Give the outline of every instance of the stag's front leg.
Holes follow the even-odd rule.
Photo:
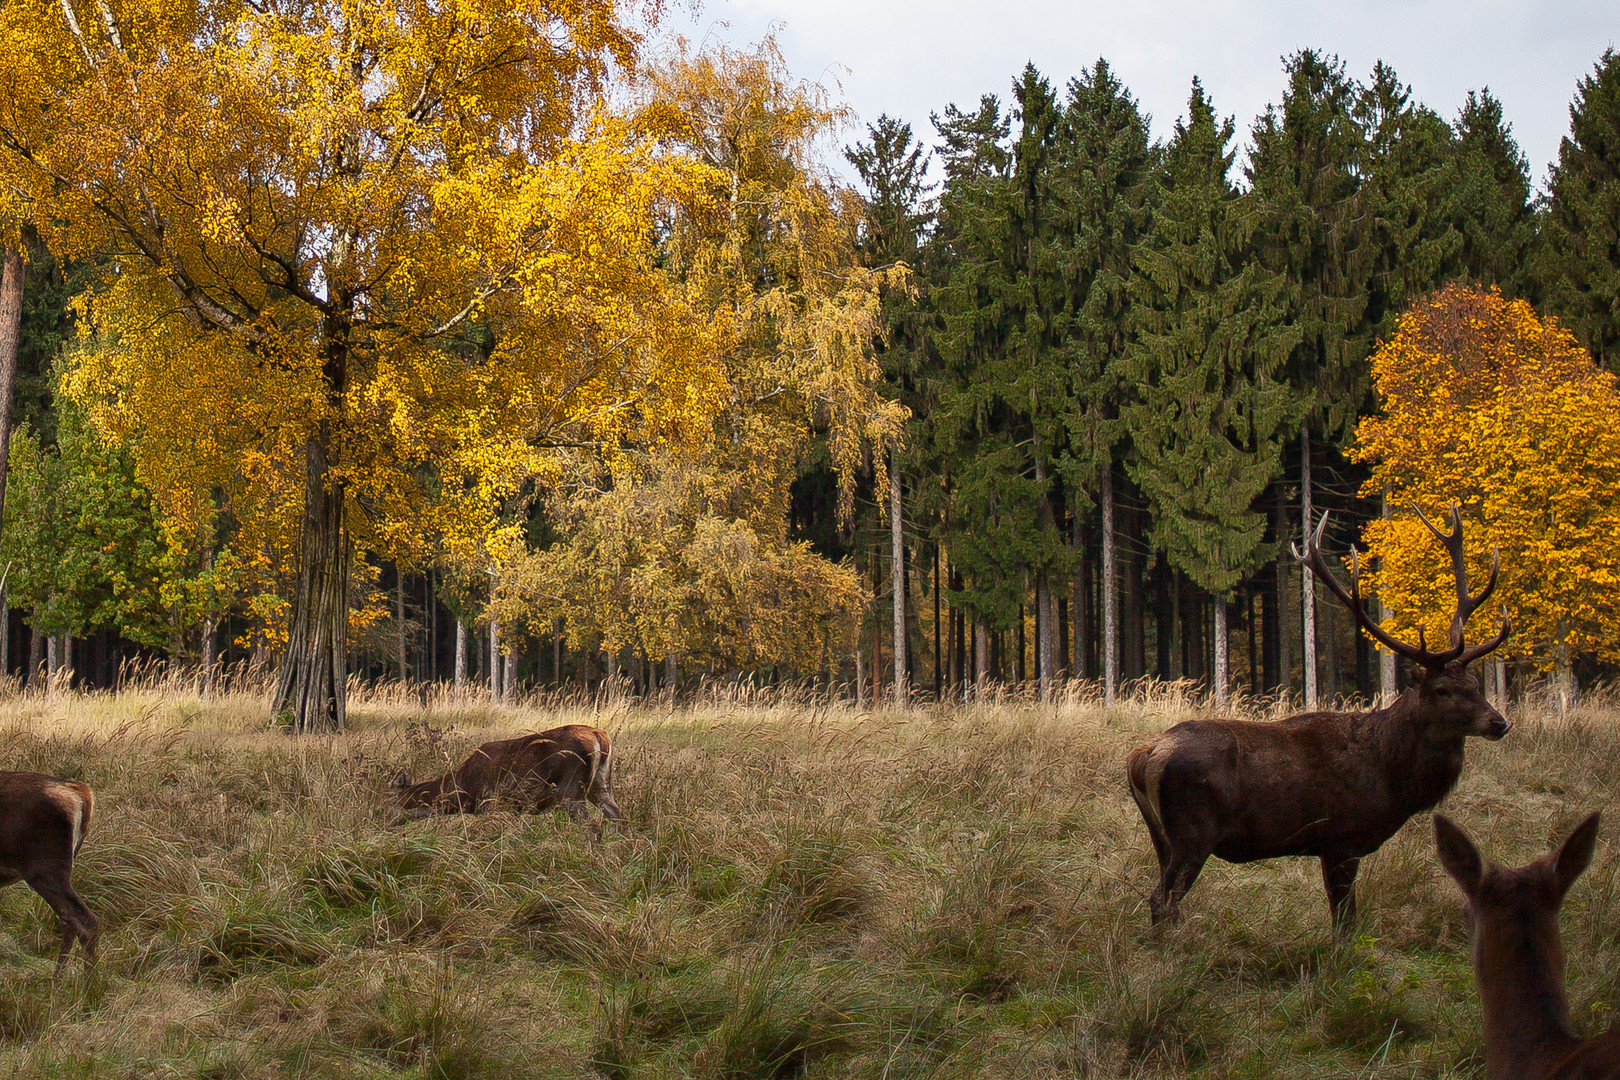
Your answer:
[[[1324,855],[1321,859],[1323,881],[1328,896],[1336,934],[1341,940],[1350,937],[1356,914],[1354,887],[1360,861],[1358,857]]]

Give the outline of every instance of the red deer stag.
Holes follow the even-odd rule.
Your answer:
[[[482,744],[456,769],[436,779],[413,784],[403,770],[394,782],[401,821],[437,813],[472,813],[507,793],[536,812],[560,806],[582,824],[590,822],[587,801],[596,804],[607,819],[620,823],[625,819],[611,793],[612,750],[608,735],[597,728],[581,725],[567,725],[535,734]]]
[[[1296,558],[1322,579],[1372,638],[1415,663],[1417,682],[1386,708],[1364,712],[1308,712],[1270,723],[1215,719],[1183,722],[1128,755],[1128,774],[1132,794],[1146,822],[1160,866],[1160,882],[1149,903],[1153,923],[1179,918],[1179,904],[1211,854],[1234,864],[1281,856],[1318,857],[1337,933],[1347,936],[1355,915],[1354,884],[1360,860],[1377,849],[1415,813],[1432,808],[1452,790],[1462,770],[1466,737],[1502,738],[1512,727],[1487,701],[1466,666],[1497,648],[1511,631],[1505,612],[1500,632],[1487,643],[1464,646],[1465,621],[1494,590],[1499,565],[1479,596],[1468,594],[1460,515],[1453,505],[1449,535],[1422,520],[1450,553],[1457,602],[1447,650],[1428,651],[1420,631],[1417,647],[1395,639],[1366,614],[1360,594],[1361,562],[1353,546],[1349,589],[1336,576],[1320,552],[1327,514]]]
[[[1620,1080],[1620,1026],[1584,1042],[1571,1031],[1564,988],[1564,957],[1557,917],[1565,895],[1592,859],[1600,815],[1594,812],[1576,827],[1556,850],[1517,870],[1486,863],[1471,840],[1449,819],[1436,813],[1434,822],[1439,860],[1467,897],[1471,942],[1471,958],[1482,1003],[1488,1080]]]
[[[81,942],[87,968],[94,965],[100,929],[98,921],[71,886],[72,863],[90,827],[94,803],[93,790],[85,784],[35,773],[4,771],[0,773],[0,887],[22,880],[45,900],[57,916],[62,936],[56,970],[60,976],[75,941]]]

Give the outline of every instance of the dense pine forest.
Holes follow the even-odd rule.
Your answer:
[[[1566,696],[1612,673],[1620,624],[1617,480],[1620,347],[1620,55],[1606,51],[1572,91],[1569,132],[1540,190],[1496,99],[1484,88],[1443,116],[1382,63],[1362,77],[1328,52],[1298,51],[1282,64],[1276,101],[1248,127],[1191,79],[1185,112],[1163,141],[1106,60],[1074,75],[1025,70],[978,102],[943,104],[924,126],[885,116],[868,123],[789,74],[777,49],[653,49],[607,18],[546,60],[505,68],[472,55],[421,67],[456,31],[436,24],[358,55],[352,83],[302,59],[332,45],[264,24],[261,61],[219,56],[182,26],[18,25],[16,93],[0,115],[7,246],[0,343],[10,382],[0,655],[10,676],[111,688],[129,671],[175,662],[209,681],[274,672],[276,713],[301,729],[341,720],[348,677],[485,687],[498,699],[532,689],[653,691],[708,680],[805,681],[855,695],[958,697],[997,683],[1048,696],[1057,679],[1097,679],[1110,699],[1134,679],[1188,680],[1211,692],[1376,698],[1403,678],[1288,553],[1326,511],[1329,551],[1360,545],[1392,626],[1444,634],[1431,547],[1412,508],[1437,516],[1460,502],[1478,576],[1497,550],[1516,635],[1492,676],[1501,693],[1550,684]],[[197,83],[184,103],[136,73]]]

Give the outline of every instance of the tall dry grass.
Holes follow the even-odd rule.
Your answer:
[[[1484,1075],[1460,899],[1434,861],[1426,818],[1415,820],[1363,867],[1361,936],[1335,945],[1314,863],[1289,859],[1237,868],[1213,862],[1187,901],[1188,922],[1172,933],[1149,932],[1145,898],[1155,879],[1151,851],[1122,779],[1123,754],[1141,738],[1206,710],[1186,686],[1148,685],[1112,710],[1074,686],[1053,706],[1003,698],[961,707],[866,712],[801,693],[714,687],[694,706],[603,698],[510,706],[399,687],[355,688],[347,734],[296,740],[266,728],[267,707],[245,678],[209,699],[181,682],[154,682],[120,695],[0,694],[0,765],[82,778],[98,790],[97,819],[75,869],[78,889],[107,926],[96,974],[52,987],[55,919],[24,887],[0,890],[0,1068],[18,1076],[409,1077],[1459,1077]],[[631,822],[596,844],[564,816],[499,812],[385,827],[386,781],[402,766],[418,776],[449,766],[479,741],[564,722],[592,722],[615,733],[615,788]],[[1563,719],[1526,714],[1505,742],[1471,744],[1464,779],[1446,809],[1506,862],[1537,855],[1579,811],[1606,807],[1620,777],[1620,714],[1599,703]],[[1620,1003],[1620,863],[1606,847],[1565,908],[1573,1007],[1588,1030]],[[1284,703],[1248,703],[1250,713],[1274,715]]]

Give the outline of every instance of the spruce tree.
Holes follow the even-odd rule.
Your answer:
[[[1135,250],[1129,290],[1132,336],[1121,368],[1140,396],[1123,411],[1135,451],[1129,469],[1153,511],[1152,540],[1173,566],[1214,597],[1214,691],[1217,702],[1227,698],[1226,607],[1237,584],[1260,562],[1267,515],[1254,504],[1278,471],[1291,408],[1289,388],[1279,377],[1299,330],[1284,327],[1286,288],[1281,277],[1250,257],[1260,216],[1256,197],[1238,193],[1231,183],[1233,120],[1219,121],[1198,79],[1194,79],[1186,119],[1178,124],[1155,176],[1152,232]]]
[[[1570,132],[1560,143],[1558,160],[1551,169],[1536,272],[1545,304],[1577,336],[1601,366],[1620,371],[1620,53],[1607,49],[1591,74],[1580,81],[1570,112]]]
[[[1510,295],[1525,295],[1529,289],[1527,266],[1535,233],[1528,162],[1503,116],[1502,104],[1486,89],[1480,92],[1470,91],[1453,125],[1454,141],[1446,186],[1451,223],[1462,239],[1454,276],[1482,286],[1497,286]]]
[[[1131,253],[1149,225],[1146,195],[1153,158],[1146,121],[1137,104],[1103,59],[1070,83],[1053,163],[1055,198],[1061,208],[1055,270],[1063,284],[1068,319],[1061,345],[1071,383],[1066,419],[1068,450],[1062,463],[1071,510],[1078,521],[1090,492],[1101,508],[1104,697],[1111,702],[1119,681],[1119,642],[1113,473],[1124,433],[1119,410],[1128,396],[1119,367],[1130,337],[1128,285],[1132,275]],[[1075,609],[1080,610],[1081,588],[1075,582]]]

